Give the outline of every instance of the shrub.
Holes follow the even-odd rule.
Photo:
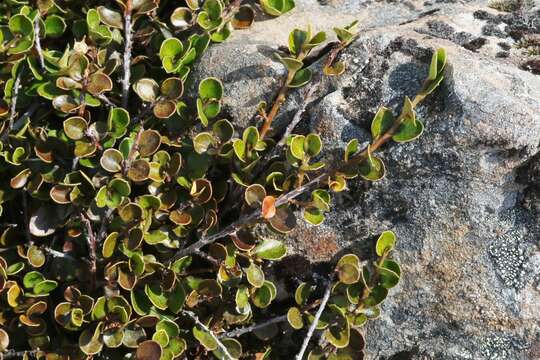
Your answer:
[[[326,34],[296,29],[290,33],[288,49],[277,56],[288,72],[273,104],[260,104],[256,123],[244,129],[235,128],[231,120],[220,115],[225,88],[217,77],[201,80],[196,99],[184,99],[184,84],[190,80],[191,68],[210,44],[225,41],[233,29],[249,28],[254,18],[253,8],[239,0],[185,0],[185,7],[155,0],[100,2],[22,1],[1,2],[0,49],[2,86],[0,144],[0,210],[2,217],[0,272],[0,349],[6,358],[82,359],[92,355],[107,359],[240,358],[271,358],[273,345],[278,344],[277,324],[296,330],[305,338],[296,358],[301,359],[315,330],[322,332],[322,341],[310,351],[309,359],[361,359],[365,343],[359,327],[380,314],[379,305],[399,280],[402,269],[389,255],[396,242],[393,232],[384,232],[376,243],[377,262],[365,265],[353,254],[342,256],[324,282],[300,283],[293,298],[274,307],[278,290],[268,264],[282,259],[288,251],[280,240],[257,237],[250,231],[255,224],[266,224],[278,234],[292,231],[299,215],[315,226],[321,223],[332,204],[332,193],[345,190],[354,177],[376,182],[385,176],[385,164],[375,154],[387,141],[408,142],[420,136],[424,127],[413,110],[442,80],[446,60],[444,50],[435,51],[424,86],[415,99],[406,98],[399,116],[382,106],[371,125],[372,143],[362,150],[357,139],[348,143],[341,164],[329,165],[320,160],[323,143],[317,134],[292,134],[300,115],[285,130],[271,126],[290,89],[304,87],[312,81],[312,69],[303,64],[313,49],[326,42]],[[335,30],[338,40],[330,45],[323,67],[326,76],[338,76],[346,70],[339,53],[358,37],[355,23]],[[273,17],[293,9],[294,1],[260,0],[261,9]]]

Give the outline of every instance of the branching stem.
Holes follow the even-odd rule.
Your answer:
[[[225,346],[219,339],[205,324],[200,321],[196,314],[190,311],[184,310],[182,313],[186,315],[192,319],[197,325],[210,334],[216,342],[225,357],[230,360],[234,360],[234,359],[230,354]]]
[[[221,335],[220,334],[220,338],[231,338],[240,336],[244,334],[252,332],[256,330],[264,328],[272,324],[283,322],[287,320],[287,315],[282,315],[270,319],[262,323],[256,324],[246,327],[236,329]]]
[[[329,279],[322,299],[318,309],[311,324],[305,337],[300,350],[294,359],[298,360],[302,360],[302,359],[312,337],[318,324],[320,318],[327,304],[330,297],[333,285],[332,280],[333,279]]]

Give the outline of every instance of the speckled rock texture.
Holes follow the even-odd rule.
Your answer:
[[[323,79],[315,101],[310,104],[298,131],[314,130],[322,134],[328,152],[339,155],[343,145],[354,136],[364,143],[369,140],[369,124],[378,107],[384,105],[399,111],[404,95],[415,95],[425,77],[432,48],[446,47],[449,61],[444,82],[438,91],[418,108],[418,115],[425,122],[426,132],[417,142],[388,145],[382,153],[389,175],[378,183],[350,182],[350,191],[334,197],[333,212],[320,227],[312,227],[301,224],[287,239],[292,252],[313,264],[336,259],[344,251],[354,251],[365,259],[371,257],[375,236],[385,229],[393,229],[400,239],[396,254],[403,267],[403,280],[384,304],[382,317],[367,326],[368,359],[422,360],[478,359],[531,360],[540,358],[540,77],[519,67],[523,54],[515,47],[516,41],[508,31],[522,20],[530,27],[539,23],[538,9],[511,15],[487,8],[485,2],[391,2],[361,2],[353,0],[319,2],[303,0],[296,11],[282,18],[260,22],[253,30],[235,34],[231,41],[211,48],[200,65],[201,77],[212,75],[223,78],[227,94],[226,109],[239,126],[250,123],[259,99],[272,100],[284,71],[272,56],[277,44],[283,44],[291,28],[311,22],[317,30],[345,24],[357,16],[365,29],[360,37],[342,56],[348,71],[339,78]],[[291,94],[279,121],[286,123],[294,114],[302,95],[302,90]],[[502,32],[495,34],[484,29],[490,23]],[[440,11],[416,19],[420,14],[434,8]],[[509,54],[505,58],[497,55],[502,48]]]

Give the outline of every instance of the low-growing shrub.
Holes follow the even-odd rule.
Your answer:
[[[384,162],[374,154],[388,141],[408,142],[421,135],[424,128],[413,109],[441,83],[446,60],[444,50],[435,50],[423,88],[414,99],[407,98],[399,115],[382,106],[371,123],[372,142],[363,149],[357,139],[347,143],[341,164],[326,164],[321,160],[322,142],[318,134],[293,134],[302,110],[285,130],[272,125],[290,90],[311,85],[313,70],[304,63],[314,49],[327,43],[326,33],[295,29],[290,34],[288,48],[276,55],[288,71],[273,104],[261,103],[253,125],[239,130],[231,119],[220,115],[225,89],[220,79],[210,77],[199,82],[196,99],[185,99],[184,88],[192,68],[210,44],[225,41],[234,29],[248,28],[256,17],[253,7],[238,0],[185,0],[180,7],[171,1],[143,0],[94,1],[14,0],[0,3],[0,82],[2,90],[0,104],[0,208],[1,216],[0,259],[0,350],[5,358],[88,359],[126,359],[273,358],[282,333],[294,330],[303,341],[296,356],[300,360],[309,348],[309,359],[362,359],[364,344],[361,326],[379,316],[380,305],[402,274],[399,264],[388,256],[397,241],[392,231],[383,232],[376,244],[377,261],[362,263],[355,254],[344,255],[335,265],[333,272],[299,285],[290,298],[275,304],[278,291],[270,264],[286,256],[287,250],[277,234],[291,232],[299,216],[316,227],[332,207],[332,193],[347,190],[347,182],[357,178],[373,182],[386,176]],[[324,76],[337,76],[347,70],[338,57],[357,37],[357,23],[345,27],[333,29],[338,39],[328,45],[323,65]],[[260,0],[260,8],[270,16],[279,16],[295,7],[293,0]],[[264,223],[277,235],[266,238],[256,237],[251,228]],[[309,342],[315,331],[322,334],[317,345]]]

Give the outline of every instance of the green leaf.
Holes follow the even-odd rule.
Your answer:
[[[244,142],[242,140],[238,139],[233,141],[233,148],[234,152],[240,161],[245,161],[245,154],[246,146]]]
[[[327,341],[329,342],[337,348],[342,348],[346,347],[349,343],[350,333],[350,327],[348,318],[343,314],[342,310],[340,310],[338,306],[334,304],[330,304],[329,308],[332,314],[333,320],[328,328],[324,330],[324,335]]]
[[[204,132],[196,135],[193,139],[193,143],[194,149],[197,153],[201,154],[206,152],[210,146],[214,144],[215,140],[213,136],[210,133]]]
[[[48,15],[44,22],[45,26],[45,33],[47,37],[58,37],[62,35],[65,31],[67,26],[63,18],[57,15]]]
[[[201,81],[199,85],[199,95],[201,99],[205,100],[216,99],[218,100],[222,98],[223,94],[223,85],[219,79],[213,77],[209,77]]]
[[[232,338],[226,338],[221,340],[222,344],[226,347],[227,351],[230,356],[226,355],[225,354],[222,349],[218,347],[213,353],[219,360],[230,360],[230,358],[237,359],[241,358],[242,354],[242,347],[241,343],[237,340]]]
[[[175,58],[181,54],[182,54],[184,48],[182,43],[179,39],[172,37],[163,41],[160,47],[159,54],[161,60],[165,59],[163,58],[170,57]]]
[[[305,139],[304,145],[306,154],[311,157],[317,156],[320,152],[322,148],[322,142],[320,136],[316,134],[308,134]]]
[[[264,11],[268,14],[272,16],[279,16],[291,10],[296,6],[294,0],[260,0],[260,3]]]
[[[93,30],[97,29],[100,24],[100,16],[97,10],[95,9],[89,9],[87,13],[86,20],[89,29]]]
[[[306,221],[312,225],[317,226],[321,224],[324,221],[325,217],[323,212],[320,208],[314,207],[306,207],[303,212],[303,216]]]
[[[304,323],[301,312],[300,311],[297,307],[290,307],[287,313],[287,320],[290,325],[294,329],[298,330],[303,328],[304,324]]]
[[[58,286],[57,282],[53,280],[43,280],[35,285],[33,290],[35,294],[48,294]]]
[[[364,300],[364,304],[368,307],[372,307],[377,305],[381,303],[387,297],[388,293],[388,289],[382,286],[376,286],[371,290],[370,294],[367,299]]]
[[[194,336],[200,343],[200,344],[204,346],[204,348],[210,351],[217,350],[218,346],[217,342],[214,336],[208,332],[196,326],[192,330]]]
[[[184,305],[186,298],[186,293],[183,287],[179,282],[171,292],[168,298],[168,306],[169,310],[176,314],[180,312]]]
[[[381,159],[371,155],[369,148],[368,150],[368,154],[367,158],[362,161],[358,166],[359,174],[365,179],[371,181],[376,181],[380,180],[384,177],[386,172],[384,164]]]
[[[249,267],[245,270],[248,282],[253,286],[256,288],[258,288],[262,287],[265,280],[265,278],[264,273],[260,267],[252,262]]]
[[[379,237],[376,243],[376,253],[378,256],[382,256],[390,251],[394,248],[396,241],[396,237],[393,231],[384,231]]]
[[[304,68],[295,73],[294,77],[291,82],[287,85],[290,88],[297,88],[301,87],[305,85],[310,81],[311,81],[312,76],[312,72],[309,68]]]
[[[152,283],[154,284],[145,284],[145,292],[148,298],[153,305],[157,308],[161,310],[166,310],[168,306],[167,297],[162,288],[160,284]]]
[[[259,141],[259,133],[257,128],[253,126],[249,126],[251,127],[248,127],[244,130],[242,139],[243,141],[248,147],[253,148],[256,146]]]
[[[229,141],[232,137],[234,133],[234,128],[232,124],[227,120],[225,119],[221,119],[214,123],[212,129],[214,133],[219,139],[222,143]]]
[[[400,143],[407,142],[414,140],[422,134],[424,130],[424,126],[422,122],[414,117],[406,117],[400,125],[398,129],[392,138],[395,141]]]
[[[8,24],[9,29],[12,33],[19,34],[26,36],[33,35],[33,27],[31,19],[25,15],[21,14],[17,14],[10,17]]]
[[[308,284],[304,282],[297,287],[297,288],[295,292],[295,300],[298,305],[303,306],[307,304],[307,301],[312,292],[313,288]]]
[[[117,138],[123,136],[126,132],[127,127],[130,122],[130,115],[128,111],[122,108],[111,108],[109,112],[108,118],[107,122],[109,131]]]
[[[308,41],[308,32],[298,29],[294,29],[289,35],[288,43],[289,45],[289,50],[291,54],[295,55],[299,55],[307,41]]]
[[[276,54],[276,55],[281,63],[282,62],[289,71],[295,72],[299,70],[304,66],[303,62],[294,58],[288,57],[282,57],[278,54]]]
[[[28,289],[33,289],[37,284],[41,282],[45,279],[41,273],[37,271],[30,271],[24,275],[23,282],[24,287]]]
[[[83,138],[88,128],[88,124],[84,118],[76,116],[78,117],[73,117],[66,119],[63,123],[63,127],[65,134],[66,132],[67,137],[73,140],[79,140]]]
[[[273,290],[272,286],[276,287],[272,283],[265,281],[261,287],[256,289],[252,295],[253,304],[259,308],[265,308],[269,306],[273,299]]]
[[[287,254],[287,250],[284,244],[280,241],[272,239],[265,239],[262,243],[256,246],[252,251],[253,254],[260,258],[267,260],[278,260],[282,258]]]
[[[392,260],[386,259],[383,263],[378,269],[380,276],[380,284],[384,287],[388,289],[396,286],[399,282],[401,273],[401,269],[398,263]]]
[[[375,139],[381,136],[387,132],[392,126],[395,120],[391,110],[385,107],[381,107],[378,111],[374,117],[372,121],[371,128],[372,137]]]
[[[431,62],[429,69],[428,80],[434,80],[439,76],[437,75],[441,74],[446,64],[446,52],[444,48],[439,48],[434,52],[432,57]]]
[[[223,6],[221,1],[217,0],[205,0],[203,7],[203,8],[207,13],[210,19],[214,20],[218,20],[220,18],[223,11]]]
[[[294,157],[295,158],[299,160],[303,160],[305,155],[305,136],[301,135],[296,135],[291,139],[290,146],[291,153]]]
[[[330,210],[329,205],[331,198],[330,200],[330,195],[327,190],[321,189],[317,189],[312,192],[312,202],[315,207],[319,209],[324,211],[328,211]]]
[[[349,141],[346,146],[344,158],[345,162],[348,162],[351,157],[358,151],[358,146],[359,144],[358,139],[353,139]]]
[[[112,256],[116,247],[116,244],[118,236],[118,232],[113,232],[107,236],[103,244],[102,250],[102,254],[104,258],[108,258]]]

